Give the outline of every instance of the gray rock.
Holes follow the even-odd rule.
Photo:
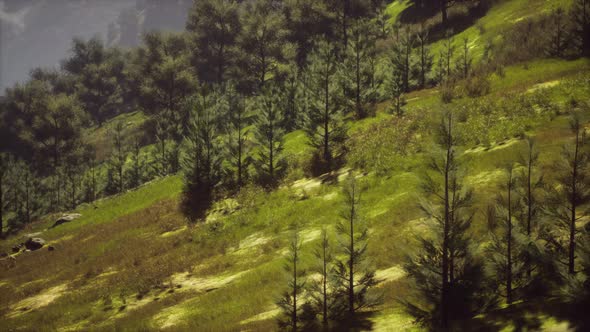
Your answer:
[[[30,238],[25,242],[25,246],[28,250],[33,251],[40,249],[45,245],[45,240],[44,240],[40,238]]]
[[[70,222],[81,217],[81,214],[75,213],[73,214],[65,214],[55,221],[55,223],[49,228],[53,228],[58,226],[62,224]]]

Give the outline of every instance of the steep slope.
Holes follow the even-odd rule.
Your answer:
[[[36,233],[57,249],[20,253],[15,260],[4,259],[0,268],[0,325],[7,329],[40,330],[168,330],[207,331],[240,330],[260,331],[275,330],[278,311],[275,303],[286,285],[283,269],[291,225],[299,223],[303,245],[302,265],[308,268],[314,261],[312,253],[323,227],[333,231],[342,207],[340,185],[349,174],[346,168],[334,174],[312,179],[293,175],[278,190],[268,193],[250,186],[237,196],[217,202],[204,224],[188,225],[178,208],[182,183],[179,176],[157,180],[138,189],[79,208],[81,219],[50,229],[56,216],[48,216],[20,234],[0,244],[0,252],[10,252],[11,246]],[[441,104],[439,91],[434,88],[408,94],[407,119],[421,129],[437,120],[442,108],[467,109],[473,103],[483,103],[508,96],[544,96],[557,107],[558,113],[540,110],[531,114],[509,114],[509,119],[495,118],[485,131],[468,120],[463,128],[471,137],[486,134],[487,142],[468,141],[461,149],[461,158],[468,167],[467,181],[476,191],[476,206],[481,210],[489,200],[501,175],[497,168],[505,161],[517,159],[524,144],[522,132],[536,137],[547,168],[559,154],[560,146],[571,139],[565,108],[571,98],[590,103],[590,59],[575,60],[538,60],[504,68],[505,75],[491,74],[489,95],[481,98],[460,98],[447,105]],[[414,237],[422,232],[424,221],[416,203],[420,200],[420,172],[425,166],[431,138],[429,129],[412,138],[418,148],[405,155],[397,155],[371,167],[369,172],[357,175],[369,185],[361,204],[361,213],[370,225],[369,255],[376,270],[384,300],[370,320],[370,329],[378,331],[421,330],[403,310],[397,299],[407,296],[408,283],[402,268],[404,256],[416,247]],[[533,308],[518,305],[492,313],[478,322],[492,329],[514,330],[523,324],[536,329],[566,330],[570,325],[547,307]],[[376,117],[350,123],[351,142],[379,140],[379,125],[394,127],[401,121],[385,112],[389,103],[379,104]],[[300,131],[287,134],[286,153],[299,156],[307,154],[305,136]],[[514,12],[509,6],[522,5],[522,1],[504,1],[491,9],[488,15],[503,15]],[[474,233],[485,232],[482,213],[476,213]],[[386,156],[389,146],[369,147],[367,151]],[[526,124],[513,130],[507,122]],[[590,114],[586,113],[583,120],[588,129]],[[493,23],[499,16],[486,18],[481,19]],[[97,132],[97,141],[106,134]],[[467,114],[468,119],[476,119],[475,115]],[[510,309],[515,315],[504,315]]]

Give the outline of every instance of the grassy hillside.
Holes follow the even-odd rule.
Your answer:
[[[397,300],[407,295],[410,283],[403,269],[404,257],[417,247],[415,237],[424,231],[424,217],[418,208],[420,179],[433,145],[431,128],[445,108],[465,116],[459,127],[466,137],[460,151],[460,159],[467,169],[467,182],[475,190],[476,210],[472,231],[475,235],[485,233],[484,209],[497,187],[502,174],[499,169],[505,162],[518,160],[524,145],[523,134],[536,137],[544,166],[547,170],[559,155],[560,147],[571,140],[567,110],[571,99],[590,104],[590,59],[571,60],[544,59],[506,67],[503,75],[490,74],[490,94],[474,99],[460,94],[449,104],[442,104],[437,87],[407,94],[407,114],[403,120],[386,113],[390,101],[379,103],[375,117],[349,123],[351,152],[345,168],[331,174],[308,179],[300,168],[292,170],[280,188],[269,193],[251,185],[235,196],[215,203],[204,224],[189,225],[179,210],[182,181],[179,175],[152,181],[137,189],[77,208],[81,218],[55,228],[50,228],[57,216],[48,216],[0,244],[0,252],[10,252],[11,247],[36,233],[56,249],[20,253],[12,260],[0,260],[0,330],[54,331],[110,330],[263,331],[276,330],[277,302],[287,283],[283,268],[292,226],[298,224],[303,244],[302,266],[308,269],[314,262],[313,251],[324,228],[333,232],[343,206],[341,184],[349,176],[356,176],[368,186],[361,203],[361,214],[370,228],[368,255],[376,271],[383,302],[371,316],[369,329],[377,331],[421,331]],[[499,309],[472,322],[473,329],[516,331],[523,327],[538,330],[567,331],[570,325],[551,304],[536,306],[522,303]],[[485,27],[483,35],[476,25],[458,33],[456,39],[466,36],[475,41],[493,36],[500,28],[525,16],[547,11],[558,1],[499,1],[477,24]],[[285,152],[290,160],[304,160],[310,153],[304,132],[296,131],[286,135]],[[505,107],[485,119],[473,109],[491,103],[505,103]],[[391,151],[400,144],[396,139],[401,127],[413,128],[403,152]],[[394,2],[387,9],[393,20],[409,6],[408,2]],[[512,98],[532,103],[530,112],[518,112],[510,107]],[[144,119],[143,114],[130,114],[118,119],[127,122],[131,131]],[[105,140],[110,123],[95,130],[94,140]],[[583,113],[583,124],[590,129],[590,112]]]

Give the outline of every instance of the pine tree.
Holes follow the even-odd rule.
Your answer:
[[[339,246],[343,259],[336,260],[334,269],[335,277],[335,290],[340,310],[336,314],[351,323],[356,322],[358,310],[372,308],[379,303],[380,299],[371,291],[378,283],[375,277],[375,272],[369,267],[366,256],[368,233],[368,227],[360,215],[359,207],[360,207],[362,187],[355,179],[353,174],[349,174],[349,180],[343,189],[344,199],[344,208],[341,215],[341,221],[337,226],[337,230],[340,237]]]
[[[568,46],[568,41],[566,21],[565,12],[562,8],[558,8],[552,13],[551,18],[551,29],[549,37],[550,38],[547,52],[549,56],[558,57],[563,57]]]
[[[169,158],[169,152],[171,141],[167,139],[168,134],[165,128],[165,125],[162,119],[158,119],[156,123],[156,141],[154,155],[154,172],[161,176],[165,176],[170,173]]]
[[[286,169],[286,161],[282,155],[284,130],[280,127],[283,121],[280,106],[279,92],[275,89],[265,89],[263,94],[256,99],[255,106],[259,116],[256,120],[256,130],[255,135],[256,141],[259,147],[259,151],[257,160],[258,180],[262,185],[270,187],[275,186]]]
[[[96,156],[96,151],[93,149],[89,149],[85,155],[86,156],[85,161],[87,171],[86,171],[84,180],[85,186],[85,202],[93,202],[97,199],[99,195],[98,182],[98,176],[99,178]]]
[[[111,132],[113,152],[108,164],[108,171],[109,175],[107,179],[107,188],[104,190],[109,194],[122,193],[124,189],[124,169],[127,157],[126,144],[124,141],[123,132],[123,122],[118,121]]]
[[[393,101],[392,105],[389,112],[398,116],[403,116],[404,112],[403,106],[404,107],[406,103],[405,97],[403,91],[403,83],[402,78],[399,72],[394,68],[392,72],[387,81],[388,95]]]
[[[562,284],[557,294],[564,302],[571,304],[568,308],[570,314],[574,319],[586,323],[578,325],[581,329],[588,326],[587,308],[590,304],[590,232],[586,231],[581,233],[577,256],[579,264],[579,271],[575,274],[566,274],[563,285]]]
[[[469,76],[472,65],[472,58],[469,52],[469,40],[467,37],[463,39],[462,48],[462,50],[459,61],[458,68],[463,78],[467,78]]]
[[[231,174],[227,177],[231,179],[232,183],[239,189],[244,185],[248,175],[248,168],[252,161],[252,156],[250,155],[249,140],[249,131],[248,127],[253,123],[254,118],[247,108],[245,97],[239,94],[231,84],[225,92],[227,126],[226,128],[228,141],[227,146],[229,158],[229,168],[225,171]]]
[[[483,266],[473,255],[468,231],[473,217],[469,210],[472,203],[472,191],[464,188],[462,175],[456,153],[456,148],[459,143],[459,137],[454,131],[453,115],[449,113],[444,116],[436,133],[436,142],[440,151],[433,157],[421,187],[427,199],[420,207],[429,220],[429,231],[427,236],[418,238],[421,246],[418,255],[410,256],[404,267],[414,284],[413,288],[418,298],[414,301],[402,300],[408,312],[420,323],[436,330],[449,328],[455,320],[470,318],[489,304],[484,298]]]
[[[416,34],[416,39],[418,46],[419,65],[418,82],[418,86],[424,89],[428,81],[428,75],[432,69],[433,63],[433,57],[430,52],[430,49],[428,45],[429,42],[428,31],[422,24]]]
[[[234,67],[236,47],[238,37],[242,28],[239,13],[238,3],[234,0],[203,0],[195,2],[189,13],[186,28],[197,50],[194,54],[193,63],[196,67],[199,79],[204,82],[222,84],[229,78],[228,74]]]
[[[138,92],[140,105],[144,112],[154,116],[165,125],[165,129],[170,136],[166,138],[179,142],[182,138],[182,132],[172,131],[175,124],[185,124],[188,120],[184,107],[187,98],[195,92],[197,86],[193,68],[190,63],[189,52],[191,46],[186,34],[150,32],[144,35],[144,46],[139,50],[134,60],[136,62],[134,75],[139,83]]]
[[[552,217],[556,224],[547,231],[547,239],[552,250],[556,252],[558,261],[566,265],[569,275],[576,274],[576,253],[577,235],[581,232],[578,228],[578,223],[585,215],[580,209],[590,201],[590,187],[588,183],[587,172],[590,155],[587,149],[585,129],[578,115],[574,114],[570,122],[570,128],[575,136],[573,144],[564,145],[561,160],[556,164],[557,180],[557,186],[551,188],[546,211]]]
[[[334,309],[334,293],[332,276],[332,272],[334,260],[332,249],[328,235],[327,230],[324,228],[321,233],[320,242],[314,252],[317,263],[313,271],[321,276],[316,280],[310,284],[309,291],[311,302],[316,312],[318,312],[322,320],[322,326],[325,331],[328,328],[330,319]]]
[[[22,202],[17,213],[19,218],[23,224],[29,224],[37,217],[42,208],[41,189],[41,184],[38,176],[31,165],[20,161],[16,166],[20,168],[19,177],[19,189]]]
[[[376,102],[377,92],[374,87],[372,78],[375,74],[370,64],[370,60],[375,57],[375,40],[368,21],[364,20],[355,20],[350,30],[350,36],[343,63],[341,74],[347,94],[350,98],[357,119],[362,119],[368,115],[367,107]]]
[[[131,154],[131,168],[127,170],[127,182],[129,188],[135,188],[141,185],[145,180],[145,171],[146,161],[141,151],[141,147],[139,137],[135,137],[133,143]]]
[[[401,77],[403,90],[405,92],[409,92],[410,86],[410,76],[412,69],[412,52],[414,45],[414,37],[409,26],[405,26],[397,36],[392,50],[391,63],[394,68],[399,72]]]
[[[98,40],[94,42],[92,40],[87,43],[87,48],[94,44],[99,48],[99,52],[103,54],[96,61],[84,61],[77,76],[77,96],[96,123],[101,127],[105,120],[117,114],[124,106],[125,100],[124,81],[125,63],[122,52],[114,48],[110,49],[104,48],[101,41]],[[80,53],[76,53],[73,57],[85,57]],[[74,40],[74,43],[83,43],[82,41]],[[75,59],[70,57],[69,62]]]
[[[71,210],[74,210],[78,204],[78,197],[79,193],[78,191],[81,179],[81,175],[82,171],[80,167],[68,165],[65,169],[66,169],[66,180],[67,186],[69,190],[69,199],[70,203],[69,206]]]
[[[528,240],[528,244],[526,250],[527,257],[525,262],[527,273],[527,277],[531,279],[534,266],[533,257],[535,249],[534,242],[537,240],[539,227],[538,220],[541,207],[540,197],[544,186],[543,176],[538,169],[538,164],[539,152],[534,139],[527,137],[526,142],[526,149],[522,155],[520,164],[524,167],[519,177],[520,179],[519,189],[524,209],[523,214],[520,219],[524,222],[524,226]]]
[[[298,331],[301,318],[302,309],[301,302],[302,302],[301,295],[305,286],[305,281],[303,278],[305,271],[299,266],[300,260],[301,242],[297,230],[295,230],[289,246],[289,252],[287,257],[287,261],[284,267],[289,276],[289,280],[287,289],[281,298],[277,303],[282,312],[282,317],[279,318],[278,322],[279,328],[290,331]]]
[[[503,288],[507,303],[510,304],[516,299],[515,293],[522,287],[523,280],[522,275],[526,269],[523,263],[522,233],[517,218],[520,207],[516,189],[516,177],[513,165],[506,166],[506,178],[504,183],[501,187],[502,193],[498,194],[495,211],[490,210],[488,214],[488,223],[490,230],[490,234],[493,240],[492,245],[488,248],[489,256],[494,268],[494,271],[499,283],[499,288]]]
[[[245,3],[244,13],[241,18],[242,26],[242,31],[238,38],[238,43],[245,54],[245,61],[248,73],[255,84],[255,89],[262,89],[269,77],[276,76],[277,67],[284,59],[284,38],[286,33],[281,13],[274,8],[274,0],[257,0],[251,3]]]
[[[7,182],[9,171],[9,159],[7,154],[0,152],[0,238],[3,238],[4,234],[4,217],[6,201],[5,197],[7,190]]]
[[[221,131],[218,125],[218,118],[222,113],[221,97],[216,93],[205,91],[188,101],[191,112],[191,121],[188,132],[185,138],[185,152],[182,161],[184,172],[184,184],[182,204],[182,210],[191,222],[203,218],[214,199],[215,189],[221,180],[221,164],[224,157],[219,135]]]
[[[571,21],[573,25],[572,30],[572,37],[574,44],[578,50],[579,54],[582,56],[590,56],[590,0],[575,0],[570,11]]]
[[[306,117],[305,129],[310,145],[316,149],[316,156],[319,160],[319,172],[332,169],[344,153],[344,142],[346,138],[346,130],[342,120],[343,116],[341,106],[342,98],[340,94],[340,90],[335,81],[335,77],[337,66],[336,50],[330,42],[322,40],[316,44],[316,48],[310,57],[310,63],[307,70],[307,75],[305,83],[308,96],[308,107]]]
[[[452,37],[450,32],[447,32],[447,36],[444,42],[443,50],[441,50],[439,63],[441,66],[442,73],[441,82],[445,81],[450,79],[452,74],[452,59],[454,54],[455,48],[454,41]]]
[[[295,64],[290,64],[287,70],[287,75],[281,90],[281,100],[283,112],[283,122],[282,126],[287,133],[301,128],[301,122],[306,110],[305,99],[306,101],[305,90],[301,80],[301,75],[299,70]]]

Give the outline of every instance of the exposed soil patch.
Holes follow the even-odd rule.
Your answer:
[[[14,318],[19,316],[23,314],[46,306],[50,304],[62,295],[67,288],[67,283],[47,289],[39,294],[22,300],[13,306],[11,311],[7,315],[8,318]]]

